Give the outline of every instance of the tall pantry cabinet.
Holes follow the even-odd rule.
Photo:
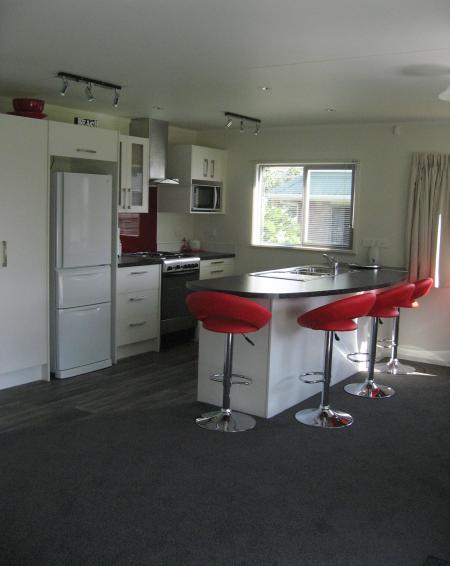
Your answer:
[[[0,114],[0,352],[0,388],[48,378],[48,177],[48,122],[41,120]]]

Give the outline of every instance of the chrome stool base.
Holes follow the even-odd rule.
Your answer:
[[[355,383],[349,384],[344,387],[344,390],[348,393],[356,396],[373,399],[379,399],[391,397],[395,394],[395,390],[391,387],[375,383],[374,381],[367,381],[362,383]]]
[[[200,417],[196,419],[196,424],[202,428],[209,430],[223,432],[241,432],[255,428],[256,422],[254,418],[245,414],[228,410],[220,410],[205,413]]]
[[[349,426],[353,423],[353,417],[349,414],[344,412],[331,410],[329,407],[320,407],[318,408],[313,408],[301,410],[295,414],[295,419],[301,423],[308,426],[312,426],[320,428],[341,428]]]
[[[384,373],[394,375],[405,375],[414,373],[417,370],[412,366],[401,364],[398,359],[392,359],[385,363],[379,363],[375,364],[375,372],[380,373]]]

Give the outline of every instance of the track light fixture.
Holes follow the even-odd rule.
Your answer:
[[[246,123],[252,123],[255,127],[254,131],[254,135],[258,135],[260,131],[261,124],[261,120],[257,118],[247,116],[238,114],[231,112],[226,111],[224,112],[226,120],[225,127],[228,128],[232,127],[233,119],[239,120],[239,131],[244,134],[245,128]]]
[[[119,103],[119,99],[122,89],[121,85],[81,76],[70,73],[62,72],[58,72],[57,77],[63,80],[63,85],[60,91],[61,96],[65,96],[69,86],[70,82],[84,83],[86,85],[85,89],[85,93],[89,102],[95,102],[96,99],[94,95],[94,86],[114,90],[113,105],[116,109]]]
[[[90,83],[86,86],[85,90],[86,96],[89,102],[95,102],[95,98],[93,92],[93,88],[91,83]]]
[[[450,101],[450,85],[449,87],[439,94],[438,97],[441,100],[446,101]]]
[[[117,108],[119,104],[119,100],[120,94],[117,88],[116,88],[114,92],[113,105],[116,109]]]
[[[69,85],[68,80],[64,77],[61,79],[63,80],[63,84],[61,88],[60,93],[61,96],[65,96]]]

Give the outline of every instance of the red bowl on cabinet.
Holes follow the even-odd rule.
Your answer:
[[[13,101],[13,107],[16,112],[30,112],[40,114],[43,112],[45,101],[43,100],[27,98],[14,98]]]

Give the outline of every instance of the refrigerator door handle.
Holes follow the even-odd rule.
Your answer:
[[[2,258],[1,267],[7,267],[7,242],[8,241],[4,240],[2,242]]]

